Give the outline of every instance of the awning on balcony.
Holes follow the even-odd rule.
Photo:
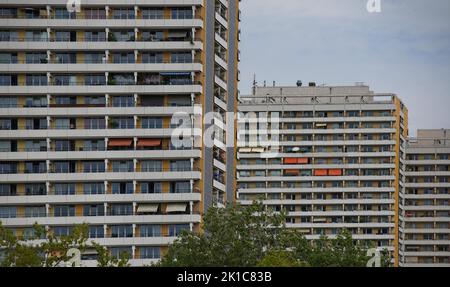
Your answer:
[[[252,148],[252,152],[257,153],[263,153],[265,150],[265,148]]]
[[[168,37],[171,38],[186,38],[188,36],[188,32],[180,31],[172,31],[174,32],[169,32]]]
[[[137,143],[137,147],[157,147],[161,145],[162,141],[161,139],[139,139]]]
[[[158,210],[159,204],[140,204],[142,205],[138,205],[137,212],[138,213],[156,213]]]
[[[326,218],[315,218],[314,217],[313,222],[326,222],[327,221]]]
[[[240,148],[239,151],[241,153],[251,153],[252,151],[252,149],[250,148]]]
[[[111,147],[128,147],[132,146],[133,142],[133,139],[110,139],[108,142],[108,146]]]
[[[168,204],[166,210],[167,213],[182,212],[186,212],[187,206],[187,204],[185,203],[174,203],[172,204]]]

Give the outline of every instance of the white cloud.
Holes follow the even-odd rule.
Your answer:
[[[404,99],[412,114],[411,123],[412,127],[450,127],[450,118],[447,110],[450,105],[450,82],[450,23],[449,18],[450,0],[382,0],[382,14],[366,12],[366,0],[243,0],[241,7],[243,14],[242,29],[243,33],[241,69],[242,73],[241,91],[248,91],[255,71],[261,84],[264,79],[270,83],[274,80],[284,84],[293,84],[298,79],[330,84],[352,84],[358,81],[363,81],[372,85],[373,90],[383,92],[394,92]]]

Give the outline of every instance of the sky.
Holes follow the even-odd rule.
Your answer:
[[[367,9],[367,0],[242,0],[240,8],[242,12],[240,51],[241,55],[240,69],[241,71],[240,94],[250,94],[254,73],[260,86],[265,80],[269,86],[275,81],[277,85],[294,85],[298,80],[330,85],[353,85],[357,82],[363,82],[370,86],[371,90],[378,93],[393,93],[398,95],[409,109],[410,134],[415,137],[416,129],[433,128],[450,128],[450,0],[379,0],[381,4],[381,12],[370,13]]]

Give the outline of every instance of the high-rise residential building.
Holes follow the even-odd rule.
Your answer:
[[[400,242],[401,266],[431,266],[435,266],[450,267],[450,192],[450,130],[442,130],[419,130],[416,138],[409,138],[406,149],[406,176],[405,190],[400,194],[401,200],[401,235]]]
[[[235,191],[234,150],[226,148],[234,139],[234,130],[226,130],[227,121],[225,113],[235,111],[237,102],[239,19],[238,0],[84,0],[78,1],[56,0],[7,0],[0,3],[0,221],[18,236],[26,238],[32,233],[32,226],[36,221],[58,235],[69,234],[75,224],[89,223],[89,237],[108,247],[114,256],[126,252],[131,255],[131,265],[146,264],[159,258],[168,244],[184,229],[198,230],[202,214],[211,206],[233,200]],[[183,147],[172,144],[171,136],[180,123],[172,120],[172,116],[179,113],[190,116],[190,128],[214,129],[214,146],[204,146],[200,133],[192,133]],[[225,118],[204,123],[202,115],[215,111]]]
[[[323,235],[333,237],[343,228],[350,230],[354,238],[371,246],[389,249],[393,255],[393,262],[398,266],[399,216],[400,194],[404,186],[404,169],[405,145],[408,134],[407,124],[408,118],[407,109],[396,95],[374,93],[365,85],[332,87],[328,86],[317,87],[314,82],[303,88],[299,82],[297,87],[255,87],[253,95],[241,96],[238,109],[241,114],[238,120],[238,162],[237,169],[238,201],[245,205],[260,199],[270,210],[287,212],[287,226],[298,229],[308,239],[316,239]]]

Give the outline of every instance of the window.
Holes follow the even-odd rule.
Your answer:
[[[152,42],[163,41],[164,37],[164,33],[161,31],[142,31],[142,41],[147,41]],[[162,57],[161,60],[162,62]]]
[[[55,8],[54,18],[57,19],[76,19],[76,13],[74,12],[70,12],[65,8]]]
[[[85,19],[105,19],[106,17],[106,10],[103,8],[85,8],[84,11],[84,15]]]
[[[172,8],[172,19],[192,19],[193,17],[193,13],[192,8]]]
[[[122,216],[133,215],[133,205],[131,204],[112,204],[111,206],[111,210],[110,215],[117,216]]]
[[[173,225],[169,225],[169,236],[172,237],[176,237],[180,235],[183,231],[189,231],[190,229],[190,228],[189,224],[175,224]]]
[[[112,12],[113,19],[135,19],[135,13],[134,9],[128,8],[115,8]]]
[[[135,32],[133,31],[112,31],[110,34],[110,35],[108,40],[112,42],[118,41],[121,42],[126,42],[135,41]]]
[[[111,128],[114,129],[134,129],[134,118],[132,117],[124,117],[122,118],[111,118]]]
[[[142,11],[142,18],[145,19],[161,19],[165,18],[163,16],[164,11],[163,8],[143,8]]]
[[[106,104],[106,100],[104,96],[85,96],[85,103],[88,105],[99,105],[104,106]]]
[[[77,102],[76,97],[77,96],[56,96],[55,99],[56,105],[76,105]]]
[[[143,129],[162,129],[163,127],[163,120],[162,118],[150,117],[144,117],[142,118],[141,119],[141,124]]]
[[[142,54],[142,63],[152,63],[154,64],[159,63],[163,63],[163,53],[159,52],[146,52]]]
[[[112,188],[112,193],[115,194],[133,194],[134,192],[134,187],[133,182],[114,182],[111,184]]]
[[[114,247],[110,248],[112,258],[120,259],[122,256],[126,256],[127,258],[131,258],[132,254],[132,248],[130,247]]]
[[[86,195],[105,194],[105,187],[104,183],[85,183],[83,187],[84,193]]]
[[[47,193],[46,188],[46,184],[26,184],[25,187],[25,195],[46,195]]]
[[[83,162],[83,171],[86,173],[100,173],[105,172],[105,162],[103,161],[90,161],[86,162]]]
[[[56,31],[55,34],[55,39],[53,39],[57,42],[75,42],[77,41],[76,36],[76,31]]]
[[[190,193],[191,191],[191,187],[190,182],[174,182],[176,183],[171,183],[171,193]]]
[[[192,53],[190,52],[173,52],[175,53],[171,53],[171,62],[174,63],[192,63]]]
[[[104,236],[104,227],[102,226],[89,226],[89,238],[103,238]]]
[[[57,173],[71,173],[76,172],[75,167],[75,162],[65,161],[63,162],[54,162],[54,172]]]
[[[46,31],[26,31],[25,34],[25,39],[26,41],[37,42],[46,42],[48,39],[48,35]],[[13,38],[18,39],[18,37],[14,34],[15,37]]]
[[[77,85],[77,76],[75,75],[55,75],[53,76],[54,80],[54,85],[59,86],[72,86]]]
[[[47,97],[27,97],[25,101],[25,107],[47,107]]]
[[[31,207],[25,207],[25,216],[26,218],[39,217],[45,217],[46,215],[46,210],[45,206],[33,206]]]
[[[55,195],[75,195],[75,184],[69,183],[71,184],[63,183],[55,183],[54,186],[54,191]]]
[[[47,84],[47,75],[35,74],[27,74],[26,77],[26,85],[29,86],[46,86]]]
[[[159,259],[160,257],[160,247],[141,247],[140,250],[140,258],[143,259]]]
[[[162,193],[162,183],[160,182],[142,182],[141,185],[141,193],[143,194],[147,194]]]
[[[102,204],[98,204],[96,205],[85,205],[83,208],[83,216],[104,216],[104,205]]]
[[[103,140],[85,140],[84,142],[84,146],[82,149],[86,151],[104,151],[105,149],[105,141]]]
[[[0,218],[16,218],[17,216],[17,208],[14,206],[0,206]]]
[[[55,151],[69,151],[73,150],[74,146],[71,141],[67,140],[55,140]]]
[[[113,63],[120,64],[130,64],[135,63],[135,54],[133,53],[113,53],[112,56]]]
[[[1,97],[0,100],[0,108],[7,108],[14,107],[18,107],[18,98],[16,97]]]
[[[5,184],[0,184],[0,196],[13,196],[17,195],[16,191],[16,187],[15,185]]]
[[[86,31],[85,34],[85,41],[88,42],[102,42],[106,41],[106,32],[104,31]]]
[[[135,106],[135,103],[134,96],[130,95],[128,96],[114,96],[112,99],[112,106],[115,107],[131,107]]]
[[[141,171],[144,172],[161,172],[162,170],[162,161],[153,160],[149,160],[147,161],[142,161],[141,164]]]
[[[115,225],[111,226],[111,237],[114,238],[126,238],[133,237],[133,229],[132,225]]]
[[[182,172],[185,171],[191,171],[191,164],[190,160],[180,160],[178,161],[171,161],[170,164],[170,171]]]
[[[55,63],[64,64],[76,64],[77,62],[77,57],[76,53],[56,53],[55,58]]]
[[[105,129],[106,125],[106,121],[105,118],[85,118],[84,121],[84,128],[87,129]]]
[[[42,64],[47,63],[47,53],[45,52],[27,52],[25,56],[25,62],[28,64]]]
[[[85,53],[84,56],[84,63],[92,63],[97,64],[106,62],[106,57],[104,53]]]
[[[25,168],[24,172],[27,173],[35,173],[37,174],[42,173],[46,173],[47,169],[46,162],[25,162]]]
[[[70,236],[71,232],[72,234],[73,227],[65,226],[56,226],[52,228],[53,232],[54,235],[59,237],[64,236]]]
[[[132,161],[112,161],[112,171],[115,172],[133,172],[134,170],[134,162]]]
[[[0,31],[0,41],[17,41],[19,39],[18,36],[18,32],[16,31]]]
[[[84,76],[85,80],[85,85],[92,86],[105,85],[106,83],[106,79],[104,74],[93,74],[89,75],[86,75]]]
[[[159,237],[162,235],[161,232],[161,226],[159,225],[141,225],[140,228],[140,236],[143,237]]]
[[[53,207],[54,209],[54,216],[57,217],[70,217],[75,216],[75,206],[59,205],[57,205]]]

